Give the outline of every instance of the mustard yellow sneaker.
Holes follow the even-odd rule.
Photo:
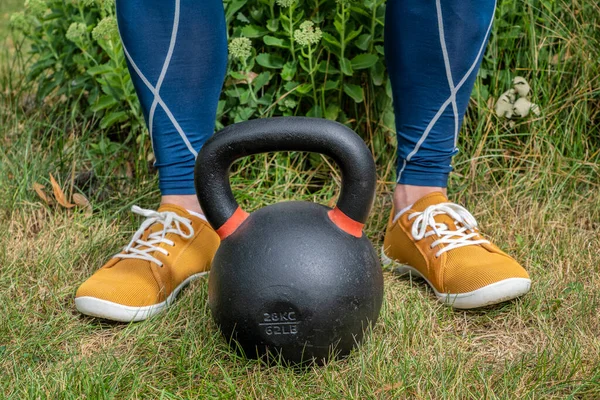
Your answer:
[[[430,285],[439,301],[460,309],[470,309],[503,302],[521,296],[529,291],[531,283],[528,273],[513,259],[487,240],[478,232],[476,219],[462,206],[450,202],[440,191],[423,197],[408,209],[401,211],[398,216],[391,215],[386,234],[382,251],[383,262],[394,265],[400,274],[412,274],[422,278]]]
[[[220,242],[217,234],[199,214],[192,214],[183,208],[175,205],[163,205],[156,211],[142,209],[136,206],[132,207],[133,212],[147,218],[121,253],[117,254],[78,288],[75,298],[75,303],[78,310],[84,314],[116,321],[127,322],[144,320],[162,311],[172,303],[181,289],[194,280],[208,273],[212,260]]]

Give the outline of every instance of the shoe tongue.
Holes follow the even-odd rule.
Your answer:
[[[198,218],[191,215],[185,208],[172,204],[163,204],[158,208],[157,212],[174,212],[178,215],[182,216],[189,219]],[[146,240],[149,235],[156,232],[162,231],[164,228],[163,224],[156,222],[145,231],[143,236],[143,240]]]
[[[427,195],[423,197],[413,204],[411,208],[412,210],[421,212],[425,210],[428,206],[450,202],[447,198],[443,193],[439,192],[435,192]]]
[[[449,202],[448,198],[444,194],[440,192],[435,192],[427,195],[418,200],[411,208],[412,210],[421,212],[430,206]],[[439,223],[443,223],[447,225],[449,229],[453,230],[457,229],[453,219],[446,214],[435,215],[435,221]]]
[[[177,214],[186,218],[190,218],[191,214],[184,208],[180,206],[173,204],[163,204],[158,208],[157,212],[174,212]]]

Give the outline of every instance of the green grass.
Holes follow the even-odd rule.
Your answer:
[[[207,304],[207,280],[194,283],[167,313],[140,324],[113,324],[78,315],[72,299],[78,285],[130,239],[139,222],[126,211],[133,204],[154,208],[159,200],[155,175],[127,174],[128,153],[116,151],[105,160],[92,147],[99,141],[97,132],[57,105],[31,106],[30,89],[22,80],[23,72],[6,28],[7,13],[20,7],[19,1],[0,2],[0,63],[0,300],[0,398],[166,398],[382,398],[474,398],[600,398],[600,206],[598,168],[600,141],[600,6],[577,0],[550,12],[546,2],[520,2],[510,29],[497,22],[484,66],[488,77],[479,79],[463,131],[450,189],[452,199],[467,206],[480,222],[485,233],[526,267],[533,280],[532,292],[522,299],[477,311],[454,311],[438,304],[430,290],[420,281],[409,281],[385,272],[385,301],[379,321],[364,345],[347,359],[301,372],[241,358],[230,351],[211,320]],[[232,181],[239,200],[248,210],[290,198],[329,203],[337,192],[338,177],[322,159],[312,157],[316,167],[306,172],[306,154],[258,156],[242,162]],[[501,94],[516,73],[528,77],[544,114],[511,128],[493,115],[488,97]],[[381,245],[393,187],[393,161],[378,155],[378,197],[366,230],[376,246]],[[45,204],[32,189],[33,183],[48,185],[51,172],[68,192],[77,190],[89,198],[95,211],[92,215]],[[87,186],[74,177],[94,167],[98,176]],[[375,135],[385,135],[373,121]],[[382,145],[393,152],[393,144]]]

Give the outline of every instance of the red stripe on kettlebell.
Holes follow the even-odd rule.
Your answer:
[[[358,238],[362,237],[362,231],[364,224],[356,221],[349,217],[338,208],[337,207],[327,213],[332,222],[342,230],[347,233]]]
[[[239,206],[234,213],[220,228],[215,231],[219,236],[221,240],[223,240],[236,231],[239,226],[248,218],[249,214],[240,207]]]

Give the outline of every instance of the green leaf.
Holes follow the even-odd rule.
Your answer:
[[[244,36],[250,38],[256,38],[261,37],[269,33],[267,29],[260,27],[256,25],[248,25],[241,29],[242,36]]]
[[[298,61],[301,68],[310,75],[311,73],[309,65],[303,58],[299,58]]]
[[[372,39],[372,35],[368,34],[363,34],[359,36],[355,42],[355,45],[360,49],[364,51],[366,51]]]
[[[351,76],[353,75],[353,69],[350,60],[346,59],[347,58],[344,58],[340,59],[340,68],[344,75]]]
[[[226,102],[225,100],[220,100],[218,101],[217,112],[217,116],[221,116],[224,113]],[[217,119],[219,119],[218,117]]]
[[[296,87],[299,86],[299,83],[295,81],[289,81],[284,84],[284,88],[286,91],[290,91],[295,90]]]
[[[55,65],[57,61],[53,57],[49,56],[41,59],[30,67],[28,77],[29,80],[33,80],[37,78],[43,71]]]
[[[351,11],[353,11],[355,13],[360,14],[370,19],[373,17],[368,13],[361,7],[353,6],[352,8],[351,6]]]
[[[236,19],[238,21],[240,21],[247,24],[251,22],[250,21],[245,15],[240,12],[240,13],[237,14]]]
[[[315,105],[315,106],[312,107],[306,115],[307,117],[318,118],[322,118],[322,110],[320,106]]]
[[[312,90],[312,85],[309,83],[306,83],[299,85],[296,90],[297,93],[302,94],[307,94],[311,92]]]
[[[118,101],[113,97],[109,95],[102,95],[98,100],[90,109],[94,112],[98,112],[114,106],[118,104]]]
[[[239,98],[240,96],[240,90],[236,88],[232,89],[229,89],[224,91],[226,97],[231,98]]]
[[[114,71],[114,66],[109,64],[110,63],[105,63],[107,64],[104,64],[88,68],[86,72],[90,75],[93,76],[100,75],[112,72]]]
[[[279,30],[279,19],[277,18],[273,19],[269,19],[267,22],[267,29],[270,31],[275,33],[276,32]]]
[[[324,32],[323,31],[322,38],[325,42],[326,42],[331,44],[339,48],[341,48],[341,45],[339,41],[332,35],[328,33]]]
[[[271,46],[283,48],[289,48],[289,46],[287,42],[282,39],[274,37],[274,36],[267,35],[263,37],[263,40],[266,45]]]
[[[392,90],[391,81],[392,80],[388,79],[386,81],[386,88],[385,86],[386,93],[389,99],[393,99],[393,94]]]
[[[226,11],[226,20],[229,21],[233,15],[247,3],[247,0],[234,0],[229,3],[228,3]]]
[[[355,30],[349,33],[346,38],[346,42],[349,43],[355,38],[360,35],[361,31],[362,33],[362,26],[357,30]]]
[[[331,74],[329,75],[339,74],[340,70],[334,67],[332,63],[330,63],[327,61],[321,61],[318,66],[318,71],[325,74]]]
[[[367,69],[376,64],[379,58],[375,55],[366,53],[364,54],[360,54],[354,57],[351,61],[352,68],[355,70]]]
[[[234,120],[235,123],[245,121],[251,118],[255,111],[255,109],[248,107],[244,107],[242,108],[238,108]]]
[[[261,89],[265,84],[267,84],[271,77],[271,74],[268,72],[263,72],[257,76],[252,82],[252,84],[254,88],[255,93]]]
[[[323,86],[322,88],[326,91],[330,90],[337,89],[339,85],[339,81],[337,80],[327,80]]]
[[[334,26],[337,32],[342,36],[345,30],[345,24],[344,22],[339,19],[341,18],[336,17],[334,21]]]
[[[125,122],[128,118],[127,112],[123,111],[119,111],[117,112],[112,112],[108,114],[102,118],[100,126],[103,130],[109,128],[114,125],[121,122]]]
[[[281,74],[282,79],[286,81],[290,81],[291,80],[295,77],[297,70],[297,63],[295,62],[288,62],[284,64]]]
[[[261,53],[256,58],[256,62],[260,65],[266,68],[279,69],[283,67],[284,63],[283,58],[275,54]]]
[[[37,96],[41,99],[45,98],[46,97],[55,89],[61,85],[61,82],[58,81],[54,79],[49,79],[45,81],[38,87],[38,89]]]
[[[245,105],[249,103],[251,91],[249,90],[247,90],[241,89],[240,92],[239,100],[241,105]]]
[[[238,71],[230,71],[229,74],[231,77],[237,80],[247,80],[248,76],[243,73]]]
[[[268,107],[269,106],[273,103],[273,98],[272,94],[268,93],[265,94],[265,95],[258,99],[258,104],[260,104]]]
[[[331,120],[337,120],[340,110],[339,106],[335,104],[330,104],[325,111],[325,118]]]
[[[344,84],[344,93],[345,93],[353,99],[356,103],[360,103],[363,102],[364,98],[364,92],[362,88],[360,86],[352,84]]]
[[[393,111],[389,108],[384,112],[383,117],[383,123],[386,128],[393,132],[395,132],[396,129],[395,124],[395,115]]]
[[[376,86],[381,86],[384,80],[385,74],[385,68],[383,62],[379,59],[378,61],[375,65],[371,67],[370,72],[373,84]]]

